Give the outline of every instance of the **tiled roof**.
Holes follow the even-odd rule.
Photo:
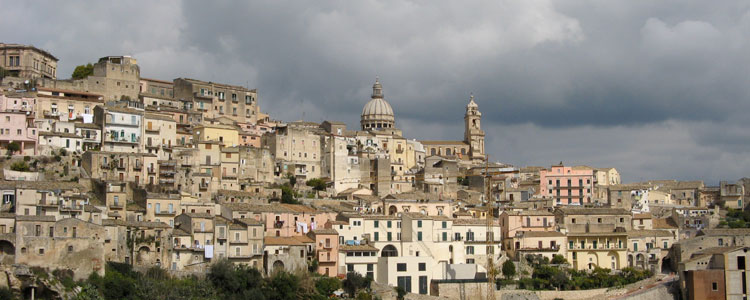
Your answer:
[[[0,181],[0,189],[12,189],[16,188],[21,189],[53,190],[64,190],[81,189],[84,187],[76,182],[54,181]]]
[[[655,229],[678,229],[678,225],[677,224],[670,216],[669,218],[659,219],[653,219],[652,224],[653,222],[652,227]]]
[[[378,251],[378,249],[373,246],[369,245],[342,245],[340,246],[339,247],[339,251]]]
[[[26,215],[17,215],[16,218],[17,221],[21,221],[42,222],[55,222],[55,217],[53,216],[46,216]]]
[[[630,211],[624,209],[618,208],[583,208],[575,207],[577,208],[569,207],[562,207],[557,209],[566,215],[631,215]]]
[[[666,230],[633,230],[629,232],[628,233],[628,237],[631,238],[658,237],[671,237],[672,233]]]
[[[338,232],[334,229],[320,228],[312,231],[313,234],[320,235],[338,235]]]

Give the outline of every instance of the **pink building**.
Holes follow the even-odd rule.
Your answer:
[[[6,149],[8,144],[16,142],[20,145],[20,151],[14,154],[27,155],[36,155],[38,136],[38,131],[34,123],[34,119],[35,115],[33,110],[36,103],[36,99],[20,95],[16,96],[9,96],[0,94],[0,148]]]
[[[503,239],[513,238],[518,231],[555,231],[555,217],[553,213],[546,210],[527,210],[523,211],[505,211],[500,214],[499,222],[500,224]]]
[[[589,168],[584,168],[566,167],[561,164],[552,166],[550,170],[545,169],[540,171],[540,191],[542,196],[546,198],[554,198],[554,205],[581,205],[591,202],[593,181],[594,181],[593,171]]]
[[[322,275],[333,277],[338,277],[338,265],[339,249],[338,232],[333,229],[325,229],[319,228],[308,233],[308,236],[315,241],[315,254],[318,261],[318,268],[317,272]]]

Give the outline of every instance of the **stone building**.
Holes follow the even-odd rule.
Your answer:
[[[142,152],[143,118],[144,111],[127,107],[113,106],[96,106],[94,109],[94,122],[102,127],[102,150],[106,151],[130,153],[135,153]]]
[[[123,182],[132,182],[138,185],[154,185],[159,183],[159,167],[158,158],[155,154],[141,153],[132,153],[97,151],[87,151],[82,155],[81,166],[89,175],[93,179],[108,181]]]
[[[567,236],[568,242],[567,248],[568,254],[566,258],[576,270],[591,269],[597,267],[618,270],[626,266],[628,234],[632,227],[632,216],[629,211],[623,209],[603,208],[582,208],[562,207],[555,210],[556,222]]]
[[[93,74],[83,79],[55,80],[44,80],[40,82],[41,86],[45,88],[60,89],[91,93],[102,95],[104,101],[115,101],[123,99],[135,101],[139,99],[140,83],[140,69],[135,58],[128,56],[107,56],[99,59],[93,66],[94,67]]]
[[[267,146],[272,156],[275,158],[276,164],[274,171],[275,176],[280,177],[285,177],[289,175],[295,176],[300,183],[310,179],[321,177],[322,144],[322,139],[321,135],[323,132],[316,123],[300,122],[293,122],[286,125],[280,126],[276,128],[275,132],[264,134],[262,144]]]
[[[57,77],[57,67],[58,59],[47,51],[38,48],[31,45],[14,44],[0,43],[0,67],[8,71],[10,76],[31,79],[43,78],[54,79]]]
[[[185,102],[189,110],[204,113],[203,117],[214,118],[225,116],[233,120],[239,124],[253,124],[257,123],[260,110],[257,101],[257,90],[245,88],[240,86],[229,85],[184,78],[176,78],[173,84],[174,94],[174,98]]]

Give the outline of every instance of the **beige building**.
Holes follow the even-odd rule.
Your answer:
[[[293,122],[283,126],[277,127],[275,132],[264,134],[262,144],[268,147],[271,154],[275,158],[276,164],[274,168],[274,175],[280,177],[285,177],[291,175],[297,177],[298,181],[303,182],[310,179],[321,177],[322,148],[321,143],[322,139],[321,135],[323,131],[318,127],[317,123]]]
[[[57,67],[58,59],[48,52],[30,45],[12,44],[0,43],[0,67],[10,72],[10,76],[31,79],[42,78],[55,79],[57,76]]]
[[[168,114],[152,113],[147,112],[143,114],[144,122],[144,127],[143,125],[144,134],[143,145],[145,153],[154,154],[158,156],[159,160],[170,160],[172,157],[172,149],[173,145],[177,145],[177,137],[176,132],[177,126],[175,121]]]
[[[618,270],[627,266],[627,244],[628,233],[632,227],[632,217],[629,211],[622,209],[600,208],[578,208],[562,207],[555,210],[556,222],[567,236],[568,243],[567,248],[568,254],[566,258],[576,270],[591,269],[597,267]]]
[[[173,83],[175,99],[183,99],[187,101],[189,110],[196,111],[204,113],[203,117],[208,118],[216,118],[225,116],[239,123],[256,124],[260,110],[257,101],[257,91],[254,89],[248,89],[243,87],[184,78],[176,78]]]
[[[87,151],[82,156],[81,165],[86,171],[92,179],[120,182],[132,182],[138,185],[155,185],[159,183],[159,167],[158,158],[155,154],[139,153],[129,153],[98,151]]]

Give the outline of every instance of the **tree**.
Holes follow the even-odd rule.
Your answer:
[[[287,176],[287,177],[289,181],[289,185],[292,187],[294,187],[296,184],[297,179],[296,178],[293,173],[290,172]]]
[[[291,187],[284,185],[285,186],[281,186],[282,194],[281,203],[290,204],[298,204],[299,202],[295,199],[294,194],[294,192]]]
[[[309,180],[306,182],[306,185],[312,187],[314,190],[318,191],[322,191],[326,189],[327,184],[325,180],[318,178],[314,178]]]
[[[0,299],[8,299],[10,300],[17,299],[10,288],[1,287],[0,290]]]
[[[83,79],[91,75],[93,75],[94,70],[94,66],[90,63],[86,64],[88,65],[82,65],[76,66],[73,73],[72,74],[72,79]]]
[[[553,264],[566,264],[568,263],[564,256],[557,254],[556,253],[553,257],[553,258],[550,263]]]
[[[19,143],[14,141],[14,142],[9,143],[6,147],[7,151],[8,149],[8,154],[9,156],[16,152],[20,151],[21,149],[20,145]]]
[[[286,272],[276,272],[273,276],[268,283],[269,292],[267,294],[271,300],[278,299],[280,300],[285,299],[296,299],[299,286],[299,282],[298,278],[294,275]]]
[[[508,260],[506,260],[502,265],[502,272],[504,276],[506,279],[510,279],[516,275],[516,269],[515,265],[512,261]]]
[[[355,297],[356,291],[359,289],[366,288],[369,286],[371,279],[362,276],[358,273],[354,272],[347,273],[346,279],[343,282],[343,288],[352,298]]]
[[[335,291],[341,288],[341,282],[339,279],[332,277],[323,277],[316,281],[315,287],[319,294],[327,297],[331,295]]]

